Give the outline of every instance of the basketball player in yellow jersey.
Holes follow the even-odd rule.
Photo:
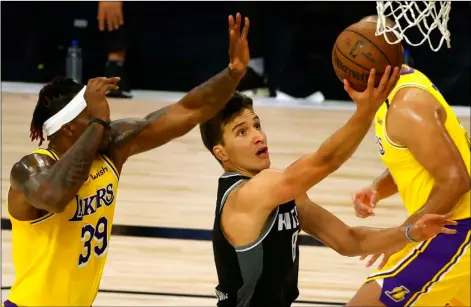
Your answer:
[[[427,77],[416,69],[404,65],[398,83],[376,115],[375,123],[376,139],[379,154],[387,169],[370,187],[355,194],[353,198],[357,216],[364,218],[373,215],[373,209],[377,202],[398,192],[410,216],[404,224],[412,223],[425,214],[451,212],[452,218],[459,223],[451,227],[457,230],[456,235],[446,237],[440,234],[430,240],[420,243],[412,244],[400,251],[392,250],[386,254],[378,270],[369,277],[347,306],[470,306],[470,249],[471,229],[470,206],[470,141],[466,131],[460,124],[453,111],[439,91]],[[373,255],[367,265],[374,263],[380,255]]]
[[[31,139],[44,141],[43,132],[49,141],[47,149],[40,149],[22,158],[13,167],[11,173],[11,185],[8,196],[8,209],[12,225],[13,260],[15,271],[15,280],[4,306],[91,306],[97,294],[110,242],[110,237],[120,172],[125,161],[132,155],[152,149],[185,134],[198,124],[211,118],[226,104],[244,75],[249,61],[249,51],[247,41],[249,19],[245,18],[245,25],[241,34],[241,17],[238,13],[235,19],[229,16],[230,41],[229,48],[230,66],[206,82],[192,90],[178,102],[148,115],[143,119],[125,119],[111,122],[109,107],[105,97],[106,92],[117,87],[118,78],[98,78],[90,80],[87,86],[80,85],[69,79],[56,79],[41,90],[31,125]]]

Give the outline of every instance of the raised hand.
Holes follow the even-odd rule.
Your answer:
[[[371,112],[376,112],[379,108],[384,102],[396,84],[399,79],[400,75],[400,70],[397,66],[393,71],[388,65],[383,75],[377,88],[375,88],[375,81],[376,73],[375,69],[372,69],[368,79],[367,88],[364,92],[360,92],[353,89],[345,78],[344,82],[344,89],[349,95],[353,101],[357,104],[358,108]]]
[[[101,77],[98,78],[90,79],[88,82],[84,95],[88,108],[92,116],[103,120],[109,122],[110,120],[110,111],[108,103],[105,94],[110,90],[116,90],[120,88],[116,85],[120,80],[120,78],[116,77],[109,78]]]
[[[98,11],[97,18],[99,26],[99,31],[104,31],[105,28],[109,31],[117,30],[120,26],[124,25],[123,12],[123,1],[98,1]]]
[[[352,197],[352,203],[353,201],[356,216],[360,218],[364,218],[375,215],[373,211],[376,205],[377,201],[377,192],[372,188],[365,188],[355,193]]]
[[[241,32],[241,28],[242,18],[240,13],[237,13],[235,19],[231,14],[228,19],[229,29],[229,39],[230,37],[229,46],[229,68],[234,77],[241,79],[245,76],[250,58],[250,54],[249,49],[247,38],[249,30],[250,24],[249,18],[245,16],[244,22],[244,26]]]

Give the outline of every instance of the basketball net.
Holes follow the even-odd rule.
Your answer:
[[[422,44],[427,40],[430,46],[433,51],[438,51],[446,40],[448,49],[451,47],[450,40],[450,33],[447,28],[451,6],[451,1],[376,1],[378,18],[377,24],[376,35],[383,35],[388,43],[395,44],[403,40],[412,46],[418,46]],[[423,37],[420,42],[412,42],[406,35],[406,31],[413,27],[417,27]],[[437,28],[442,35],[440,40],[438,46],[434,47],[430,35]],[[397,38],[395,41],[391,41],[387,34],[393,32]],[[391,27],[386,20],[388,18],[395,22],[395,26]]]

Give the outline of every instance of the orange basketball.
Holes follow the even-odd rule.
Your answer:
[[[403,50],[400,43],[394,44],[389,44],[386,40],[383,35],[375,36],[376,26],[376,22],[364,20],[354,24],[345,29],[337,38],[332,53],[332,61],[336,75],[341,80],[346,79],[354,89],[361,91],[366,90],[369,73],[372,68],[376,68],[376,74],[375,85],[377,86],[387,66],[398,67],[400,68],[403,62]],[[390,41],[395,41],[394,34],[388,33]]]

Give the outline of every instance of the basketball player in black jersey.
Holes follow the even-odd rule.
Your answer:
[[[303,156],[284,170],[271,169],[266,137],[261,127],[260,119],[254,112],[251,98],[236,93],[221,112],[200,127],[203,142],[224,168],[225,174],[220,177],[212,236],[215,261],[219,282],[216,291],[220,307],[288,307],[298,296],[298,273],[299,253],[297,237],[301,229],[319,239],[342,255],[351,256],[361,255],[383,250],[392,245],[408,244],[408,239],[426,240],[439,232],[453,233],[443,226],[447,224],[447,216],[428,216],[410,227],[402,228],[379,229],[360,227],[350,227],[308,198],[306,191],[340,167],[353,153],[362,140],[370,126],[375,113],[399,78],[399,69],[395,68],[393,74],[389,66],[378,87],[374,88],[375,71],[371,72],[367,90],[362,93],[353,91],[345,80],[345,89],[357,105],[357,110],[346,124],[323,143],[317,151]]]

